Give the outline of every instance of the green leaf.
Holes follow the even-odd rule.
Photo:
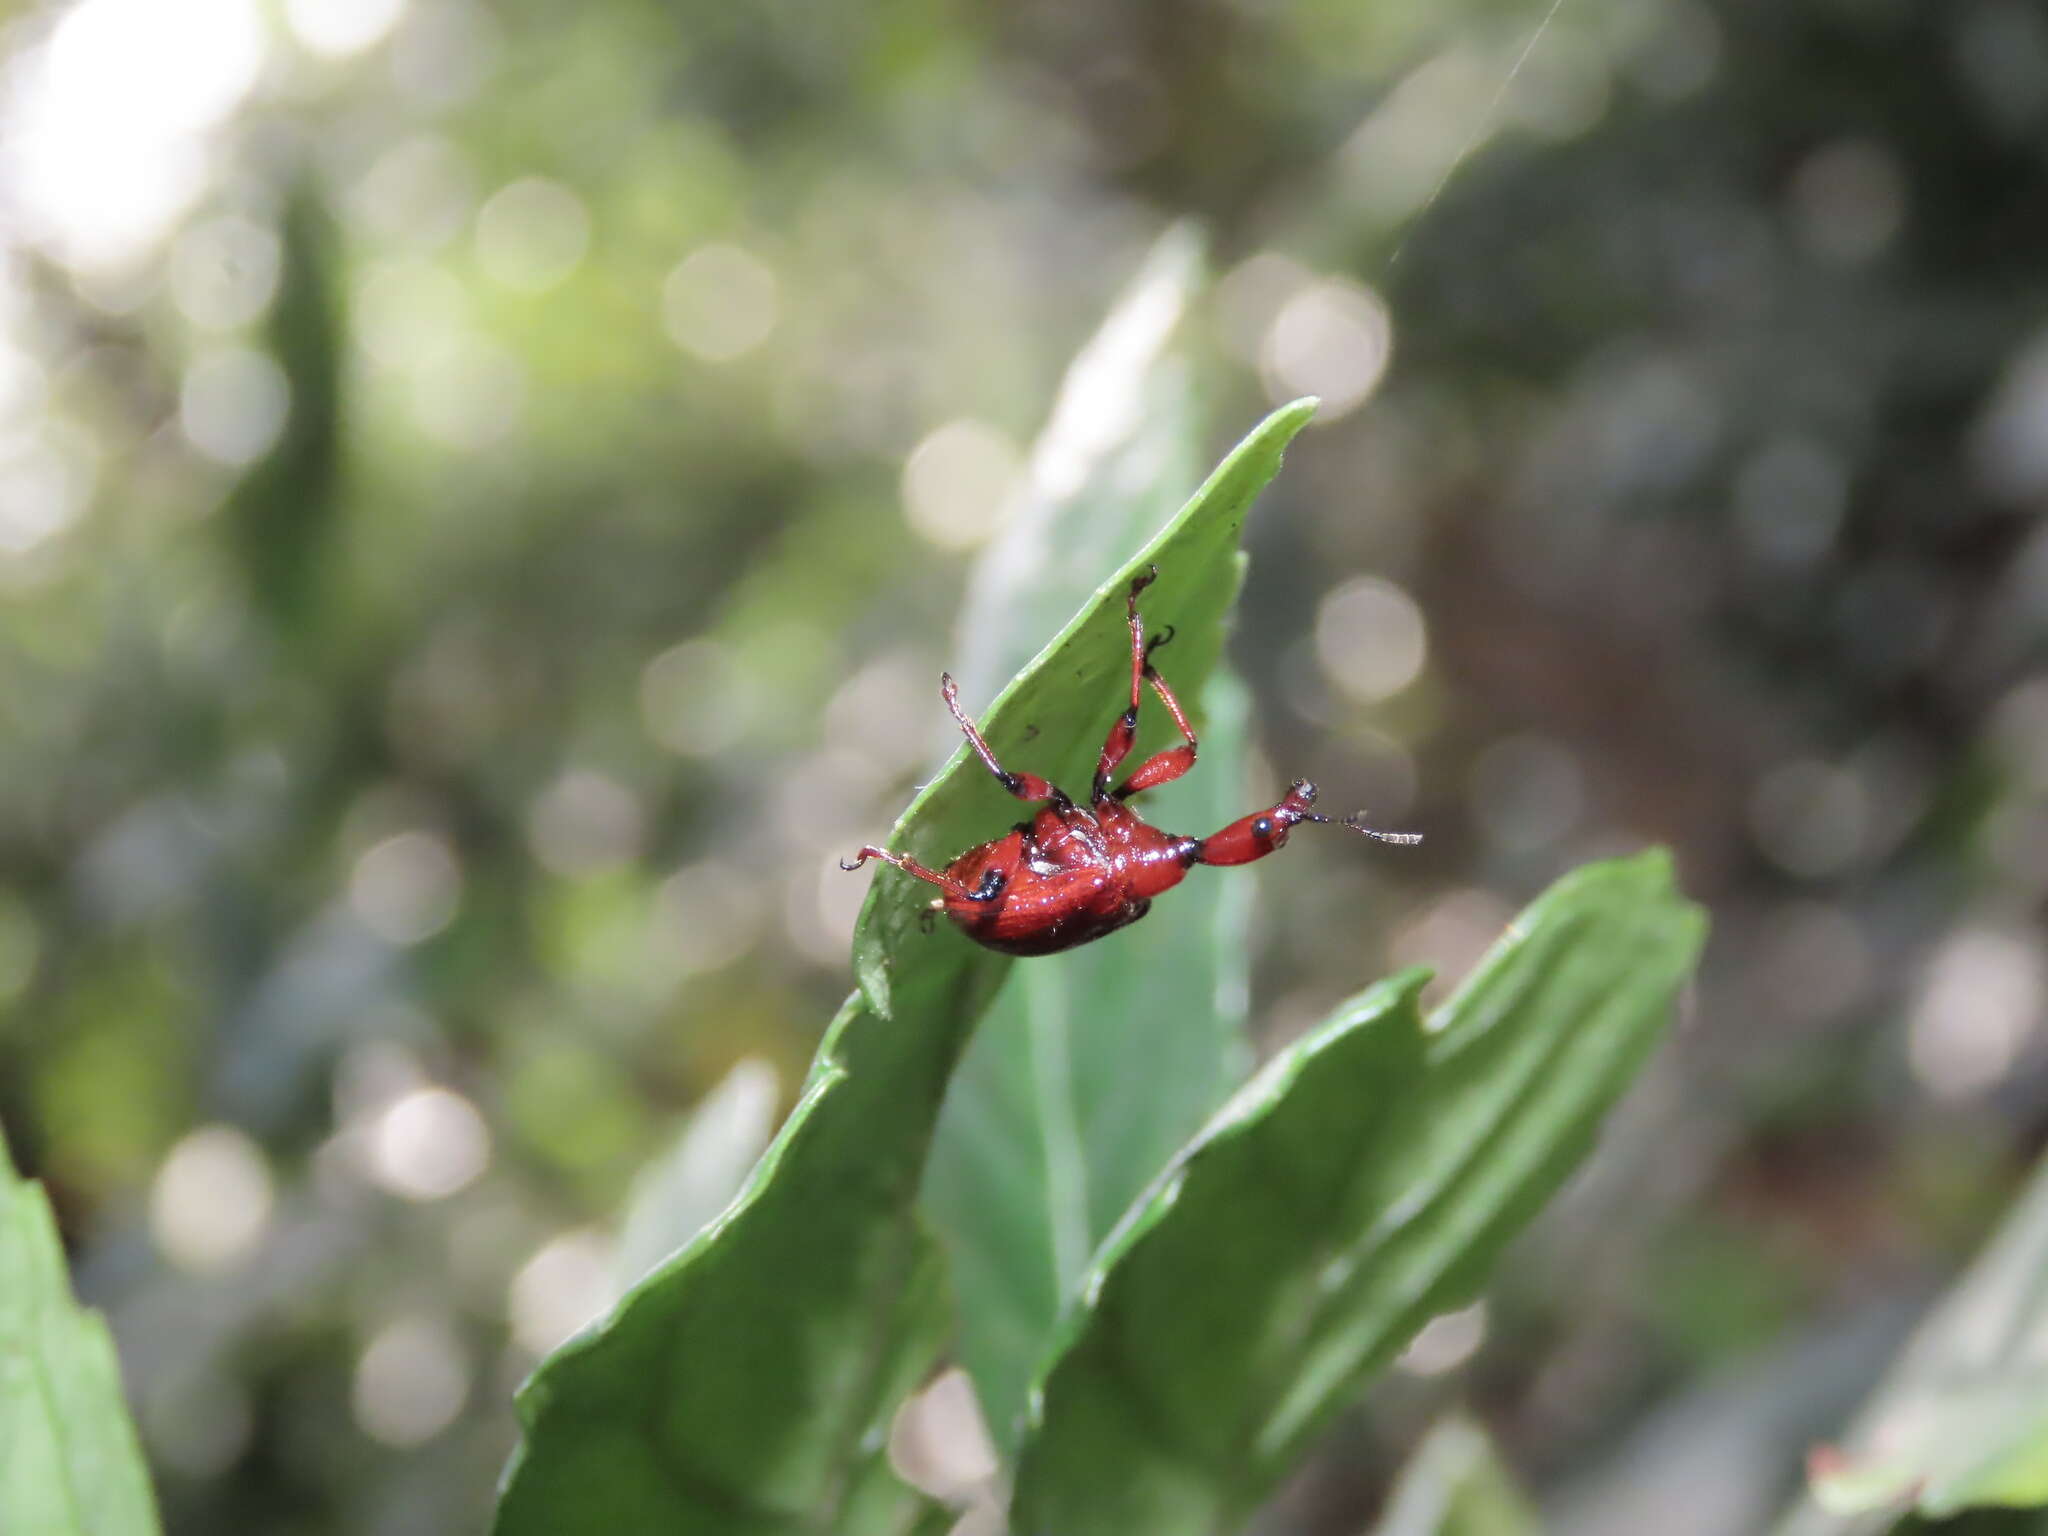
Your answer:
[[[1019,1466],[1013,1523],[1020,1536],[1074,1536],[1140,1530],[1159,1535],[1230,1530],[1276,1485],[1338,1410],[1434,1315],[1470,1301],[1506,1242],[1536,1213],[1590,1146],[1599,1122],[1658,1038],[1703,937],[1704,917],[1673,891],[1668,857],[1660,852],[1589,867],[1564,879],[1530,907],[1425,1032],[1414,1002],[1426,975],[1411,971],[1371,988],[1274,1061],[1227,1105],[1103,1246],[1065,1329],[1069,1342],[1040,1385]]]
[[[1463,1414],[1452,1414],[1432,1429],[1404,1468],[1373,1536],[1541,1536],[1542,1526],[1532,1507],[1499,1457],[1490,1437],[1480,1425]]]
[[[946,1325],[936,1251],[914,1214],[914,1198],[948,1077],[1009,964],[948,928],[921,932],[925,887],[889,869],[877,875],[854,942],[859,989],[828,1029],[800,1100],[741,1193],[723,1216],[625,1297],[607,1320],[545,1360],[518,1398],[525,1439],[509,1470],[496,1524],[501,1533],[716,1532],[750,1536],[819,1530],[849,1536],[923,1515],[907,1502],[870,1527],[849,1524],[848,1490],[862,1488],[893,1409],[934,1361]],[[1274,413],[1233,452],[1167,527],[1110,580],[983,714],[993,748],[1066,780],[1085,782],[1105,728],[1101,703],[1129,673],[1123,601],[1132,573],[1154,562],[1162,569],[1149,609],[1182,629],[1181,657],[1198,675],[1213,663],[1237,574],[1237,530],[1314,403],[1302,401]],[[1016,806],[962,750],[911,804],[892,840],[924,861],[941,864],[1015,817]]]
[[[38,1185],[20,1179],[0,1143],[0,1532],[55,1536],[145,1536],[160,1529],[142,1455],[127,1413],[112,1339],[101,1316],[77,1306],[71,1297],[61,1245],[47,1198]]]
[[[1029,1381],[1051,1338],[1064,1300],[1116,1218],[1250,1067],[1244,1034],[1250,870],[1193,879],[1136,926],[1105,941],[1023,966],[978,1028],[948,1091],[926,1177],[924,1205],[948,1253],[961,1313],[958,1346],[999,1449],[1011,1449]],[[1171,348],[1202,270],[1194,239],[1179,229],[1168,234],[1070,371],[1046,432],[1034,450],[1028,489],[971,581],[956,673],[967,696],[982,697],[1026,660],[1040,637],[1089,597],[1098,579],[1170,511],[1161,496],[1189,479],[1196,429],[1186,370]],[[1196,711],[1202,758],[1197,771],[1145,799],[1148,820],[1200,835],[1244,813],[1242,740],[1249,706],[1242,687],[1220,670],[1202,694],[1176,643],[1161,653],[1161,667]],[[1173,737],[1165,712],[1149,700],[1132,764]],[[1117,711],[1121,691],[1093,699],[1098,735]]]
[[[728,1204],[767,1145],[773,1130],[778,1088],[776,1070],[762,1058],[744,1057],[687,1115],[671,1146],[641,1171],[630,1194],[614,1257],[614,1269],[623,1289],[642,1278],[659,1263],[679,1250]]]
[[[1886,1530],[1908,1506],[1937,1519],[1977,1506],[2048,1507],[2048,1371],[2040,1362],[2037,1342],[2048,1334],[2048,1160],[2044,1160],[2005,1222],[1970,1269],[1922,1324],[1844,1438],[1842,1449],[1822,1448],[1811,1457],[1808,1496],[1780,1528],[1785,1536],[1838,1536]]]

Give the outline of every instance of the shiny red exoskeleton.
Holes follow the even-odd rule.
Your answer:
[[[1317,794],[1314,784],[1297,780],[1284,798],[1201,839],[1168,833],[1146,823],[1126,803],[1132,796],[1178,779],[1196,763],[1197,739],[1175,695],[1151,664],[1150,655],[1172,636],[1172,627],[1146,642],[1137,597],[1157,576],[1156,568],[1132,581],[1127,607],[1133,655],[1130,704],[1112,725],[1096,768],[1089,804],[1084,808],[1044,778],[1004,769],[959,704],[953,678],[942,674],[942,697],[975,753],[1011,795],[1046,807],[1004,836],[966,851],[941,872],[871,845],[841,863],[848,871],[877,858],[938,887],[943,894],[932,902],[978,943],[1005,953],[1030,957],[1066,950],[1106,935],[1145,916],[1154,898],[1181,882],[1194,865],[1242,865],[1283,847],[1294,825],[1329,820],[1311,809]],[[1111,779],[1135,740],[1143,690],[1148,684],[1174,720],[1184,741],[1147,759],[1112,791]],[[1418,844],[1420,835],[1371,831],[1354,815],[1342,824],[1385,843]]]

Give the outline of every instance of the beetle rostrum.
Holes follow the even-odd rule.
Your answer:
[[[1043,808],[1005,835],[967,850],[940,872],[870,844],[840,866],[851,871],[876,858],[940,889],[931,909],[942,911],[970,937],[993,950],[1025,957],[1059,952],[1098,939],[1143,917],[1156,897],[1180,883],[1195,865],[1241,866],[1283,847],[1294,827],[1303,822],[1329,823],[1331,818],[1315,812],[1316,785],[1298,779],[1280,801],[1200,838],[1168,833],[1145,822],[1128,804],[1132,797],[1180,778],[1197,762],[1197,738],[1175,694],[1151,663],[1151,655],[1173,637],[1171,627],[1146,641],[1137,598],[1157,577],[1156,567],[1133,580],[1126,602],[1132,661],[1130,703],[1110,725],[1085,807],[1043,777],[1004,769],[960,704],[952,677],[942,673],[941,695],[973,750],[1008,793]],[[1135,742],[1143,692],[1148,685],[1173,719],[1183,741],[1146,759],[1112,790],[1111,781]],[[1382,843],[1417,844],[1421,834],[1383,832],[1364,826],[1361,812],[1339,823]]]

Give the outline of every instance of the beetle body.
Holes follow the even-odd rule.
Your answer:
[[[962,930],[987,947],[1022,956],[1051,953],[1094,940],[1143,917],[1155,897],[1180,882],[1193,862],[1194,839],[1175,837],[1149,825],[1122,804],[1113,801],[1093,807],[1048,807],[1000,838],[968,850],[945,870],[968,894],[949,892],[939,898],[943,910]]]
[[[1156,570],[1134,580],[1126,604],[1133,651],[1130,704],[1109,729],[1086,807],[1043,778],[1004,769],[960,705],[952,677],[942,676],[942,696],[974,751],[1010,794],[1044,807],[1003,836],[969,849],[940,871],[870,845],[841,865],[850,870],[874,857],[941,889],[932,904],[979,944],[1021,957],[1055,953],[1098,939],[1143,917],[1157,896],[1177,885],[1194,866],[1249,864],[1284,845],[1292,828],[1303,821],[1328,822],[1312,810],[1317,788],[1299,780],[1279,802],[1201,838],[1169,833],[1144,821],[1126,802],[1133,796],[1183,776],[1196,762],[1197,739],[1173,692],[1150,663],[1151,654],[1172,637],[1171,628],[1147,642],[1138,612],[1137,597],[1156,577]],[[1172,715],[1183,742],[1147,759],[1113,790],[1111,780],[1134,743],[1143,689],[1148,685]],[[1355,816],[1343,824],[1383,842],[1416,843],[1420,836],[1367,830]]]

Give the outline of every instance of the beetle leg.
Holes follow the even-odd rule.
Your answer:
[[[1170,714],[1184,739],[1182,745],[1159,752],[1140,765],[1113,794],[1120,801],[1147,790],[1173,781],[1188,772],[1197,760],[1197,739],[1185,712],[1171,688],[1151,664],[1151,653],[1173,639],[1174,629],[1170,626],[1145,644],[1141,658],[1141,674]]]
[[[1131,643],[1130,701],[1127,708],[1112,725],[1103,747],[1093,781],[1091,797],[1097,804],[1108,796],[1111,775],[1129,753],[1135,740],[1149,653],[1137,604],[1139,594],[1157,578],[1157,567],[1148,567],[1147,572],[1134,579],[1127,596],[1127,622]]]
[[[917,878],[928,882],[957,897],[974,899],[977,893],[962,882],[944,873],[927,868],[906,855],[892,853],[872,845],[866,845],[861,848],[851,860],[843,859],[839,861],[841,869],[849,871],[856,870],[871,858],[881,860]]]
[[[1146,679],[1171,715],[1184,738],[1182,745],[1161,751],[1142,763],[1113,794],[1120,801],[1147,790],[1172,782],[1188,772],[1197,760],[1197,739],[1182,707],[1166,682],[1148,665],[1145,673]]]
[[[1062,807],[1071,805],[1071,800],[1062,790],[1037,775],[1009,771],[1003,768],[972,721],[960,707],[957,700],[957,685],[949,673],[942,673],[941,695],[974,752],[1009,793],[1026,802],[1049,802]]]

